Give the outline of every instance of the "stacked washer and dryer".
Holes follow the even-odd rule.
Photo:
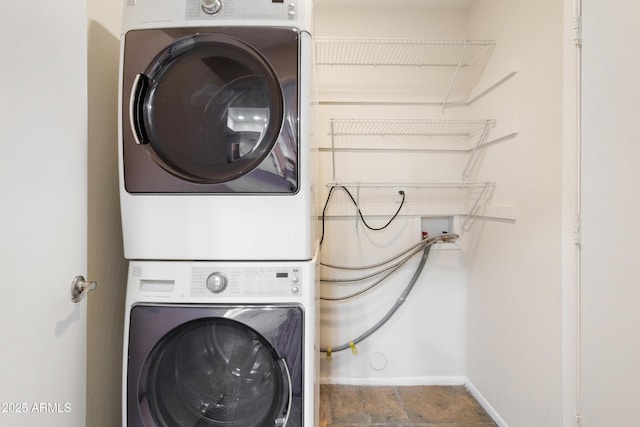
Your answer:
[[[125,0],[121,52],[119,149],[120,197],[125,257],[130,260],[126,297],[123,369],[123,426],[146,426],[311,427],[317,425],[316,334],[317,263],[314,200],[315,170],[310,127],[312,84],[311,0]]]

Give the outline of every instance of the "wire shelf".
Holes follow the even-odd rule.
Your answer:
[[[420,119],[338,119],[332,118],[330,122],[333,150],[395,150],[400,151],[407,150],[463,151],[470,152],[483,142],[482,137],[486,130],[495,125],[495,120]]]
[[[332,119],[330,121],[331,148],[332,154],[332,170],[335,181],[337,175],[335,153],[339,151],[452,151],[458,151],[470,153],[467,163],[462,174],[463,178],[468,177],[477,157],[478,151],[487,140],[490,128],[495,127],[495,120],[429,119]]]
[[[334,154],[339,151],[455,151],[468,153],[469,159],[461,177],[467,178],[478,157],[479,150],[487,140],[490,129],[496,125],[494,120],[414,119],[330,119],[331,150],[333,159],[333,180],[326,185],[330,188],[345,187],[354,196],[355,204],[344,191],[335,191],[324,215],[333,217],[358,217],[358,209],[366,216],[383,218],[395,213],[404,196],[405,200],[399,214],[409,216],[463,216],[462,231],[468,230],[481,210],[487,206],[495,188],[494,182],[369,182],[337,181]],[[443,108],[452,103],[467,103],[473,87],[478,83],[496,43],[489,40],[431,40],[412,38],[367,38],[317,37],[316,42],[316,62],[324,93],[334,97],[334,101],[359,102],[356,96],[361,96],[364,103],[367,98],[382,96],[390,105],[399,102],[430,102],[425,96],[433,96]]]
[[[417,77],[424,83],[439,82],[439,91],[444,109],[453,93],[463,93],[467,99],[471,89],[478,81],[495,46],[495,41],[487,40],[432,40],[415,38],[325,37],[317,37],[315,41],[316,49],[316,64],[321,67],[319,74],[324,86],[330,87],[337,84],[336,90],[358,87],[362,74],[362,67],[385,70],[391,67],[395,72],[386,80],[381,75],[371,76],[382,82],[393,81],[397,88],[398,83],[416,81],[416,75],[404,76],[398,74],[398,69],[441,69],[445,72],[427,76],[422,74]],[[358,72],[350,74],[345,70],[349,67],[357,67]],[[346,86],[340,85],[346,80],[357,79]],[[415,91],[416,86],[413,82],[409,90]]]
[[[395,212],[402,200],[401,190],[405,195],[405,204],[399,214],[409,216],[445,216],[460,215],[466,217],[462,227],[465,232],[468,228],[470,217],[475,215],[486,205],[494,191],[495,182],[351,182],[334,181],[327,183],[327,187],[346,187],[355,199],[357,207],[345,193],[339,191],[335,192],[325,214],[330,217],[351,217],[356,216],[358,207],[365,216],[389,216]]]
[[[440,66],[455,67],[460,66],[467,67],[479,64],[485,64],[495,45],[495,41],[485,40],[431,40],[415,38],[374,38],[360,37],[352,38],[330,37],[316,37],[316,60],[318,65],[378,66]]]

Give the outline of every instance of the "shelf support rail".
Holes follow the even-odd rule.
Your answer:
[[[474,217],[482,205],[481,204],[481,200],[489,197],[491,195],[489,193],[493,191],[494,185],[487,182],[482,188],[481,192],[476,199],[473,205],[466,216],[461,226],[462,231],[465,232],[469,231],[475,223],[477,219],[476,218],[472,219],[470,218]]]
[[[469,43],[466,43],[462,51],[452,78],[448,88],[448,90],[444,100],[443,100],[441,108],[444,113],[446,106],[452,91],[459,72],[462,67],[469,47]]]
[[[490,129],[494,122],[490,120],[487,120],[480,135],[471,151],[464,170],[462,175],[464,180],[468,177],[476,163],[479,153],[478,149],[485,143],[488,138],[489,133]]]
[[[336,181],[336,174],[335,153],[335,136],[334,125],[334,121],[333,117],[330,121],[331,142],[332,162],[332,177],[333,181]]]
[[[354,220],[356,236],[357,234],[358,236],[358,227],[360,219],[359,213],[360,207],[360,187],[359,182],[356,188],[356,193],[355,214],[355,222]]]

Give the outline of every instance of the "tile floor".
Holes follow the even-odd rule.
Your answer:
[[[355,427],[378,426],[414,427],[423,426],[452,427],[487,427],[496,425],[487,413],[463,386],[376,386],[320,385],[320,427]]]

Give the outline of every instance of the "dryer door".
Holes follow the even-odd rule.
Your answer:
[[[267,340],[249,326],[231,319],[221,318],[207,318],[196,320],[180,325],[162,338],[149,355],[142,369],[139,384],[139,394],[146,396],[148,407],[141,407],[144,419],[152,418],[156,426],[220,426],[233,427],[262,426],[285,426],[289,414],[291,398],[290,376],[286,364]]]
[[[147,144],[147,150],[157,163],[171,173],[188,180],[206,183],[219,183],[234,179],[256,168],[271,151],[279,133],[283,117],[283,99],[278,80],[266,61],[247,44],[222,34],[196,34],[177,40],[158,55],[147,72],[136,77],[131,115],[134,129],[140,143]]]
[[[125,185],[128,192],[170,193],[175,192],[293,193],[297,191],[297,96],[298,33],[289,30],[257,28],[253,29],[221,28],[215,31],[195,29],[155,30],[133,31],[127,34],[124,53],[123,84],[123,150]]]

